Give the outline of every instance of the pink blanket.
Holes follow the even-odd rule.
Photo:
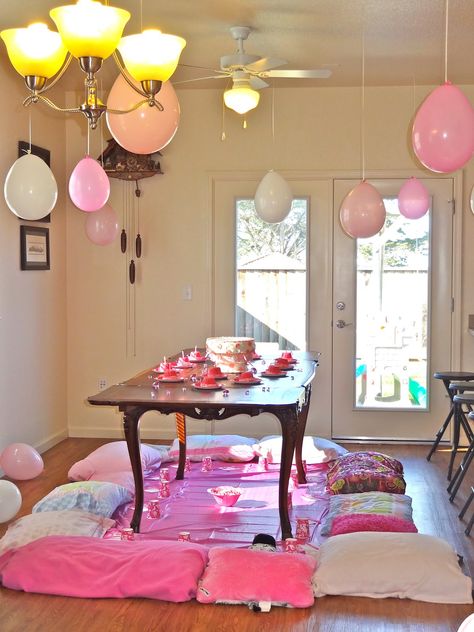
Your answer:
[[[0,557],[0,583],[7,588],[24,591],[77,597],[100,598],[144,597],[175,602],[187,601],[196,596],[197,583],[203,572],[207,562],[208,552],[206,548],[195,543],[158,541],[118,541],[87,537],[47,536],[17,549],[10,550]]]

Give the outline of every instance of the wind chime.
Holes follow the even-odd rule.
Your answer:
[[[121,251],[126,257],[126,287],[125,291],[126,301],[126,343],[127,353],[135,354],[136,329],[135,324],[135,283],[137,279],[137,261],[142,255],[142,237],[140,233],[140,200],[142,192],[139,185],[139,180],[163,173],[160,164],[156,158],[162,155],[159,151],[152,154],[135,154],[124,149],[112,138],[99,159],[105,171],[109,177],[123,180],[122,199],[122,228],[120,238],[120,245]]]

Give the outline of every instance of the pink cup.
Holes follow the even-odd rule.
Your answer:
[[[162,480],[160,486],[160,497],[162,498],[166,498],[170,497],[170,491],[169,482],[165,481]]]
[[[185,460],[185,462],[184,471],[187,472],[191,471],[191,462],[190,457],[186,457]]]
[[[297,518],[296,533],[296,539],[300,542],[306,542],[309,538],[310,533],[309,532],[309,519],[305,518]]]
[[[282,351],[282,358],[288,360],[292,360],[293,358],[292,353],[288,351],[284,351],[283,353]]]
[[[168,482],[169,484],[170,479],[169,468],[161,468],[159,473],[160,477],[160,481]]]
[[[289,363],[288,360],[282,357],[281,357],[274,359],[274,364],[281,367],[282,368],[288,367]]]
[[[167,379],[180,377],[177,371],[173,369],[166,369],[163,374],[163,378]]]
[[[160,505],[158,500],[150,500],[148,503],[148,517],[151,519],[156,519],[160,518],[161,514],[160,513]]]
[[[203,457],[201,471],[203,472],[207,472],[212,471],[213,467],[212,462],[212,458],[210,457]]]
[[[284,542],[284,548],[285,552],[289,553],[293,553],[297,552],[297,548],[298,542],[296,538],[287,538]]]
[[[183,531],[178,534],[178,541],[190,541],[190,532],[184,531]]]
[[[134,540],[134,530],[131,528],[125,528],[121,529],[121,540]]]
[[[252,372],[251,371],[247,371],[241,373],[238,378],[239,381],[250,381],[254,379],[254,376]]]

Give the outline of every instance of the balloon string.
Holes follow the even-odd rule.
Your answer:
[[[446,84],[447,81],[447,72],[448,50],[448,35],[449,13],[449,0],[446,0],[445,21],[445,60],[444,58],[445,66],[445,74],[444,78]]]
[[[272,137],[272,141],[273,149],[274,151],[275,139],[275,92],[274,83],[272,86],[272,110],[271,117]]]
[[[221,141],[225,141],[226,139],[225,126],[225,105],[224,98],[222,98],[222,111],[221,130]]]
[[[87,126],[87,154],[89,157],[90,153],[90,128],[88,124]]]
[[[365,180],[365,29],[363,23],[362,28],[362,79],[361,102],[361,153],[362,175],[362,180]]]
[[[29,110],[29,152],[27,153],[31,153],[32,149],[32,118],[31,107]]]
[[[100,143],[101,151],[101,157],[100,155],[102,168],[104,168],[104,150],[105,152],[104,143],[103,122],[103,117],[101,117],[100,120],[100,135],[101,139]],[[100,80],[100,88],[101,96],[103,93],[103,86],[102,77]]]
[[[140,32],[143,32],[143,2],[144,1],[140,0]]]

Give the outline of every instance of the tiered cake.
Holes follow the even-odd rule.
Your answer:
[[[255,350],[255,338],[225,337],[216,337],[206,339],[206,347],[209,358],[225,373],[239,373],[247,370],[247,364],[253,357]]]

